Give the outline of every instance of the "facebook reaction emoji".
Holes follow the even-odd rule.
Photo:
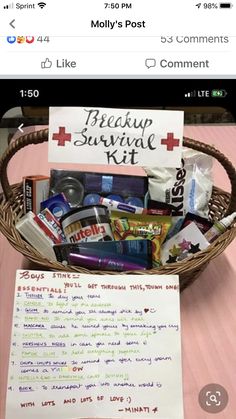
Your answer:
[[[25,37],[23,36],[17,36],[17,43],[20,44],[24,43],[25,41]]]
[[[11,44],[12,44],[16,42],[16,37],[14,36],[8,36],[7,38],[7,42]]]
[[[34,42],[34,37],[32,36],[26,36],[26,43],[30,44]]]

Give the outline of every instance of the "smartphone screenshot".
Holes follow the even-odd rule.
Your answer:
[[[236,216],[236,116],[235,3],[228,2],[167,1],[163,4],[150,0],[145,4],[138,0],[123,2],[88,1],[79,3],[72,0],[62,3],[46,0],[42,2],[0,2],[0,230],[0,419],[95,419],[206,419],[211,418],[234,419],[236,407],[234,392],[235,339],[234,334],[236,288],[235,284]]]

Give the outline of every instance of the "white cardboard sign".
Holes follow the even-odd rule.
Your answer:
[[[49,118],[49,162],[80,163],[113,165],[146,166],[178,167],[181,160],[183,132],[183,111],[147,110],[87,107],[51,107]]]

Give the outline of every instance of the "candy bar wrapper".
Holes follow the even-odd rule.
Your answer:
[[[154,200],[148,199],[147,204],[146,214],[153,215],[159,215],[163,216],[168,215],[172,215],[172,209],[174,209],[175,208],[171,205],[161,202],[156,201]]]
[[[174,236],[169,240],[164,243],[161,249],[161,260],[163,265],[176,262],[181,261],[190,256],[208,247],[209,243],[194,222],[190,224]]]
[[[160,258],[160,250],[161,246],[165,239],[169,229],[171,225],[171,216],[138,215],[140,214],[123,214],[119,212],[112,211],[110,216],[113,235],[115,240],[125,240],[146,239],[150,239],[152,242],[152,252],[153,266],[160,266],[161,263]]]

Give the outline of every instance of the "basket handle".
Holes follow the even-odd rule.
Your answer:
[[[203,143],[199,141],[196,141],[187,137],[184,137],[183,142],[183,146],[202,152],[215,158],[224,168],[229,178],[231,185],[231,193],[230,202],[227,210],[225,215],[231,214],[232,212],[236,211],[236,171],[233,165],[226,156],[214,147],[210,145]]]
[[[11,143],[5,151],[0,160],[0,178],[2,187],[6,200],[10,202],[14,199],[14,194],[9,183],[7,175],[7,167],[9,162],[14,155],[20,150],[28,145],[35,144],[39,144],[48,141],[48,135],[49,131],[48,128],[41,130],[23,135]]]
[[[27,134],[20,137],[11,144],[4,153],[0,161],[0,177],[3,190],[6,200],[10,201],[13,200],[14,196],[13,192],[10,186],[7,175],[7,167],[10,160],[18,151],[28,145],[33,144],[37,144],[42,143],[48,141],[48,135],[49,131],[48,128],[42,130]],[[183,146],[202,152],[211,156],[215,158],[219,161],[226,171],[231,183],[231,198],[227,213],[228,214],[236,210],[236,171],[234,167],[230,161],[219,151],[212,146],[206,144],[198,141],[193,140],[187,137],[184,137],[183,142]]]

